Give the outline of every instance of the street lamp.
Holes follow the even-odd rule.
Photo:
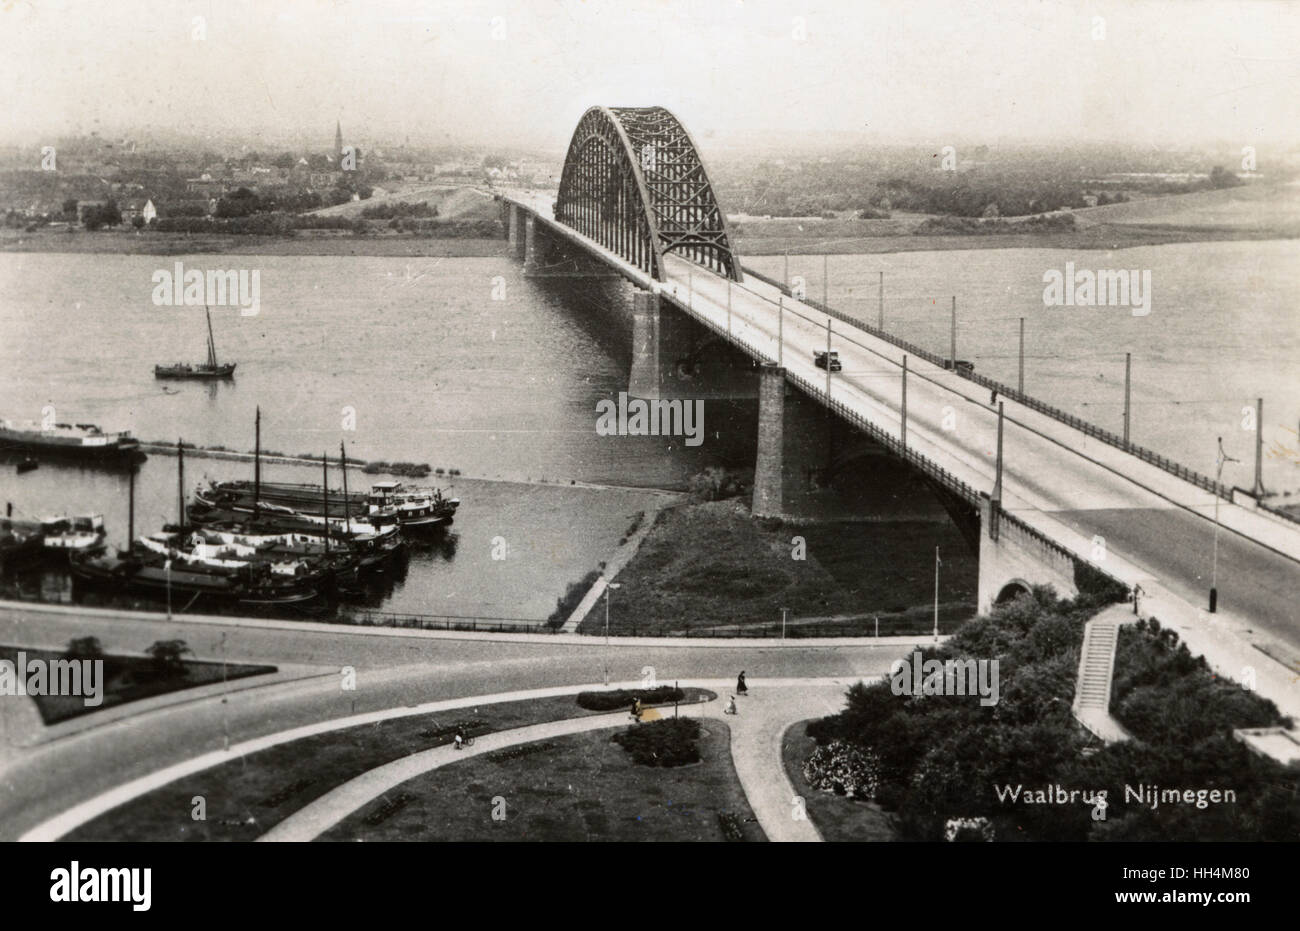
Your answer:
[[[228,702],[227,680],[226,640],[227,634],[223,630],[220,643],[222,658],[222,718],[223,740],[223,749],[228,752],[230,743],[229,735],[227,706]]]
[[[1212,574],[1212,583],[1209,600],[1209,613],[1217,613],[1217,572],[1219,523],[1219,487],[1221,483],[1223,467],[1226,462],[1239,462],[1239,460],[1227,456],[1222,446],[1222,437],[1219,436],[1216,477],[1216,483],[1213,491],[1214,497],[1214,519],[1215,523],[1213,549]]]
[[[605,661],[604,682],[607,687],[609,684],[609,670],[608,665],[610,644],[609,639],[610,601],[611,596],[610,590],[622,587],[620,583],[607,582],[606,587],[605,612]]]

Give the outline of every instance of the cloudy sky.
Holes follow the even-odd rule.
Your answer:
[[[317,137],[340,117],[352,138],[510,142],[561,149],[582,110],[592,104],[668,106],[696,133],[722,146],[753,134],[810,138],[865,131],[881,141],[1110,139],[1144,143],[1221,140],[1236,144],[1292,144],[1300,137],[1300,2],[967,0],[464,0],[0,0],[0,85],[10,89],[0,126],[5,141],[29,143],[60,132],[159,127],[245,137],[252,133]]]

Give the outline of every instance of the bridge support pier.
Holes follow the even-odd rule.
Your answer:
[[[767,362],[759,369],[757,447],[752,505],[752,513],[757,517],[808,518],[813,495],[824,487],[829,470],[831,436],[830,423],[822,406],[786,384],[786,369]]]
[[[993,503],[985,496],[980,503],[979,575],[977,600],[979,615],[987,614],[998,604],[1012,599],[1022,592],[1029,592],[1034,585],[1051,585],[1060,598],[1075,598],[1078,594],[1075,579],[1075,563],[1071,556],[1015,523],[1004,519],[999,521],[997,539],[991,536]]]
[[[646,399],[728,400],[751,399],[757,397],[753,365],[748,356],[728,345],[725,341],[668,300],[652,292],[638,290],[633,294],[632,315],[632,360],[628,392],[633,396]]]
[[[633,352],[628,392],[632,396],[645,399],[658,399],[661,393],[660,358],[661,301],[658,295],[652,292],[639,290],[633,295]]]
[[[524,221],[522,208],[515,204],[510,203],[507,208],[508,212],[507,222],[508,238],[511,254],[521,261],[524,257]]]
[[[527,213],[524,222],[524,237],[522,253],[524,264],[524,275],[536,275],[545,264],[542,252],[543,247],[540,232],[537,228],[536,217],[531,213]]]

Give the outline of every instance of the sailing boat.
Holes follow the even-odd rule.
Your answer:
[[[237,363],[219,363],[216,354],[209,308],[205,304],[205,312],[207,319],[208,336],[207,341],[208,357],[206,363],[191,364],[185,363],[178,363],[174,365],[155,365],[155,378],[188,379],[216,379],[232,377]]]

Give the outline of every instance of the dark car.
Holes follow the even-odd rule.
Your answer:
[[[831,372],[837,372],[842,370],[842,366],[837,352],[814,351],[815,365],[820,368],[827,369]],[[829,360],[829,369],[828,366],[828,358]]]

